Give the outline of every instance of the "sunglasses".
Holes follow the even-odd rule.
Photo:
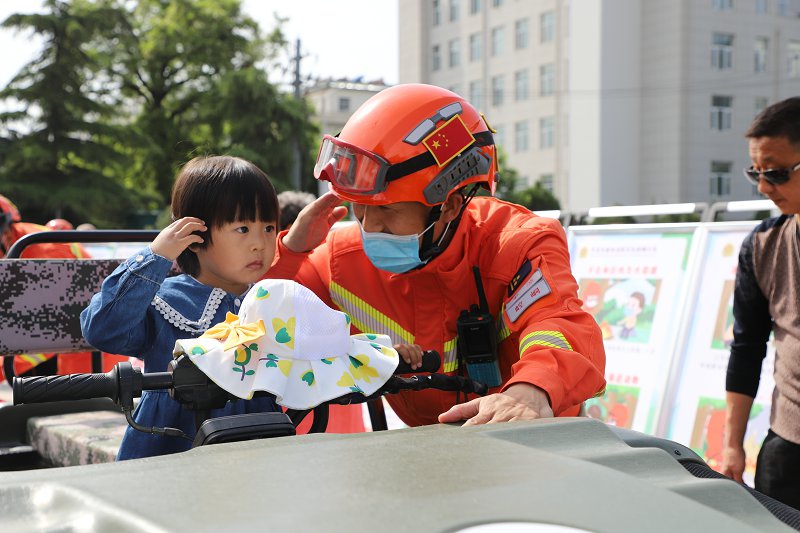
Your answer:
[[[800,162],[789,168],[777,169],[770,169],[761,171],[757,170],[752,166],[743,170],[746,177],[753,185],[758,186],[761,178],[773,185],[780,185],[789,181],[792,172],[800,169]]]

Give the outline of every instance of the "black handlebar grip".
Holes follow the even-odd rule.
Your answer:
[[[13,381],[13,401],[15,405],[56,401],[75,400],[108,397],[117,402],[119,394],[119,385],[116,372],[113,370],[107,373],[58,375],[54,376],[15,377]]]
[[[423,351],[422,366],[416,369],[411,369],[410,365],[408,364],[401,358],[397,367],[393,374],[423,373],[433,373],[439,370],[441,363],[440,354],[434,350],[429,350],[424,352]]]

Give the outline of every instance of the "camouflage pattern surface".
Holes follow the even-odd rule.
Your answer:
[[[79,319],[80,312],[86,307],[105,279],[123,260],[117,259],[0,259],[0,355],[48,352],[64,353],[86,351],[91,348],[82,337]],[[178,273],[174,269],[170,275]]]
[[[128,424],[123,414],[110,411],[93,411],[43,417],[29,418],[27,429],[28,441],[41,456],[56,466],[69,466],[113,462]]]
[[[0,261],[0,351],[0,355],[27,353],[85,351],[90,348],[82,337],[79,319],[80,312],[87,306],[93,294],[99,290],[102,282],[122,261],[115,259],[11,259]]]

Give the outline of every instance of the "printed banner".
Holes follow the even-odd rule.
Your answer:
[[[573,273],[579,285],[579,296],[583,302],[583,308],[595,318],[602,331],[606,352],[606,379],[608,383],[604,396],[587,401],[587,414],[611,424],[652,434],[666,388],[670,361],[673,352],[687,286],[687,265],[696,225],[676,226],[669,227],[588,229],[570,228],[570,248]]]
[[[671,414],[665,436],[693,448],[713,469],[721,468],[725,410],[725,380],[730,348],[733,337],[733,296],[739,249],[743,240],[757,222],[748,222],[709,229],[701,251],[697,287],[689,301],[690,318],[683,345],[679,347],[680,365],[674,389],[670,393],[670,409],[663,411]],[[745,481],[752,485],[757,455],[769,427],[769,415],[774,381],[772,376],[774,360],[774,346],[770,340],[766,359],[762,366],[761,379],[745,438],[746,464]]]

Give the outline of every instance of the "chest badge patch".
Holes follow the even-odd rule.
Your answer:
[[[530,260],[526,260],[522,265],[518,271],[511,280],[508,287],[508,297],[510,298],[514,293],[520,285],[528,276],[531,272],[531,265]]]
[[[523,313],[527,309],[537,301],[547,295],[551,293],[551,288],[543,276],[541,269],[537,269],[519,286],[507,300],[505,304],[505,308],[509,319],[513,322],[517,320]]]

